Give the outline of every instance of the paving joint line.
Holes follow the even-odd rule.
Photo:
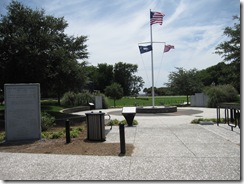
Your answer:
[[[169,130],[173,133],[172,134],[176,136],[179,141],[180,139],[180,141],[187,149],[189,151],[194,155],[194,158],[198,158],[196,154],[189,149],[189,148],[178,136],[172,131],[170,127],[169,126]]]

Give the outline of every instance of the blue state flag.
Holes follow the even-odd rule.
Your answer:
[[[149,46],[139,46],[140,53],[142,54],[148,52],[152,50],[152,45],[147,45]]]

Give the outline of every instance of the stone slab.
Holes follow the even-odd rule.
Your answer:
[[[6,141],[19,141],[24,140],[41,139],[41,116],[40,111],[41,113],[40,102],[40,84],[5,84],[5,113]]]
[[[102,96],[95,96],[95,109],[102,109],[103,107],[102,100]]]

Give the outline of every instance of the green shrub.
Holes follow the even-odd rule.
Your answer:
[[[76,106],[75,105],[75,100],[76,96],[75,98],[76,94],[73,92],[66,92],[61,99],[61,105],[68,107]]]
[[[53,132],[49,131],[43,132],[41,134],[42,138],[47,138],[56,139],[60,138],[64,136],[66,136],[66,130],[65,128],[59,131]],[[79,134],[79,133],[83,131],[83,128],[79,127],[72,128],[71,126],[70,131],[70,137],[73,138],[77,137]]]
[[[120,121],[117,119],[113,119],[115,120],[111,120],[108,124],[109,126],[118,125]]]
[[[70,136],[71,138],[75,138],[78,137],[78,136],[80,132],[76,130],[77,131],[72,131],[70,132]]]
[[[61,131],[57,132],[54,132],[52,133],[50,138],[53,139],[57,139],[61,137],[62,135],[63,137],[63,132]]]
[[[207,88],[204,92],[209,98],[208,103],[208,107],[217,107],[218,102],[219,103],[226,102],[234,102],[238,101],[238,93],[236,89],[232,86],[228,84],[229,85],[224,85],[214,86]]]
[[[80,93],[68,92],[64,94],[61,100],[61,104],[64,106],[69,107],[79,106],[88,105],[89,102],[94,102],[94,98],[91,94],[86,92],[82,93]]]
[[[103,94],[99,94],[99,96],[102,96],[102,101],[103,109],[108,109],[109,107],[109,102],[107,97]]]
[[[80,133],[81,131],[82,133],[83,129],[79,127],[77,128],[71,128],[70,135],[71,138],[79,137],[78,136]]]
[[[195,119],[191,121],[191,124],[199,124],[201,120],[202,121],[212,121],[214,123],[218,122],[217,121],[217,119],[215,118],[198,118],[200,119]],[[220,118],[220,123],[224,123],[224,118]]]
[[[134,119],[133,121],[133,125],[138,125],[138,121]]]
[[[41,137],[44,139],[47,138],[51,138],[53,134],[53,132],[45,131],[41,133]]]
[[[41,132],[41,138],[44,139],[49,137],[49,133],[47,132]]]
[[[117,119],[113,119],[115,120],[111,120],[107,125],[111,126],[115,125],[119,125],[120,122],[126,125],[127,123],[127,121],[125,120],[120,121]],[[132,124],[134,125],[138,125],[138,121],[134,119]]]
[[[89,93],[85,92],[86,93],[79,93],[75,94],[75,104],[74,104],[75,106],[88,105],[89,102],[94,102],[93,96]]]
[[[46,131],[47,130],[53,126],[55,121],[55,118],[46,112],[42,112],[41,115],[41,127],[42,131]]]
[[[4,141],[6,137],[6,136],[5,132],[1,132],[3,133],[0,133],[0,142]]]
[[[100,93],[98,94],[91,94],[87,92],[78,93],[70,92],[66,92],[61,99],[61,105],[66,107],[83,106],[87,106],[89,102],[94,103],[95,101],[95,95],[98,96],[102,96],[102,107],[103,109],[107,109],[109,107],[109,103],[108,99],[105,95]]]
[[[60,137],[59,133],[60,134],[59,132],[54,132],[44,131],[46,132],[41,132],[41,138],[43,139],[47,139],[51,138],[52,139],[56,139]]]
[[[132,123],[132,125],[138,125],[138,121],[134,119]],[[123,120],[120,122],[126,125],[127,123],[127,121],[125,120]]]

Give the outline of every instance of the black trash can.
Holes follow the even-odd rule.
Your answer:
[[[105,114],[100,111],[98,112],[96,112],[86,113],[87,131],[87,139],[93,141],[105,141],[105,117],[104,119]]]

